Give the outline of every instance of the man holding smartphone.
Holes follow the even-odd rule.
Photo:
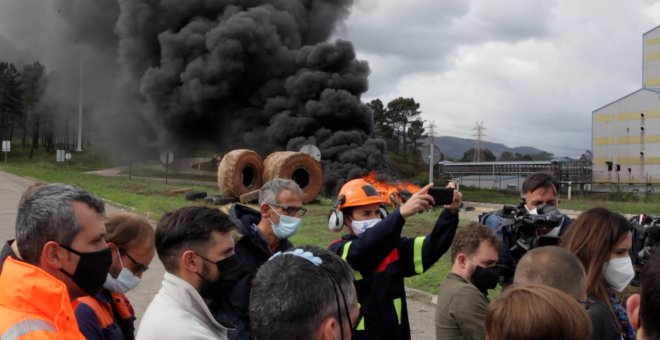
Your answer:
[[[374,187],[363,179],[355,179],[346,183],[340,190],[334,210],[330,212],[329,225],[330,229],[338,232],[346,225],[348,234],[329,245],[329,249],[343,258],[354,270],[355,284],[362,316],[357,322],[354,339],[411,339],[404,285],[404,278],[421,274],[430,268],[450,247],[458,225],[458,211],[461,205],[461,193],[453,190],[453,200],[440,214],[431,233],[425,236],[410,238],[400,236],[406,218],[429,209],[436,202],[428,192],[432,184],[426,186],[414,194],[400,207],[388,215],[382,207],[385,202]]]

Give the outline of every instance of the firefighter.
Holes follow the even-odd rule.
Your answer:
[[[382,206],[385,202],[379,195],[375,188],[363,179],[356,179],[348,182],[342,187],[338,195],[336,205],[329,218],[329,228],[334,231],[340,231],[345,226],[348,233],[338,240],[330,244],[329,249],[347,261],[354,271],[355,283],[362,316],[359,320],[355,332],[355,339],[411,339],[404,285],[404,278],[421,274],[430,268],[450,247],[458,225],[458,211],[461,205],[461,193],[454,190],[453,202],[445,208],[439,216],[432,231],[429,235],[410,238],[400,236],[407,217],[429,210],[434,202],[428,191],[432,184],[426,186],[414,194],[399,208],[388,214]]]

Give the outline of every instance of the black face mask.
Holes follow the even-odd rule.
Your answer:
[[[75,284],[86,293],[92,296],[99,292],[105,281],[110,267],[112,263],[112,253],[109,247],[99,251],[83,253],[75,250],[67,246],[61,245],[59,246],[70,252],[79,256],[79,261],[74,273],[70,274],[62,269],[59,270],[72,279]]]
[[[198,254],[203,259],[216,265],[220,274],[220,278],[216,281],[212,281],[199,274],[198,274],[202,279],[199,292],[203,298],[213,298],[223,293],[227,293],[231,290],[238,280],[242,277],[244,273],[242,265],[235,254],[216,262],[210,260]]]
[[[495,288],[499,280],[499,274],[497,266],[486,268],[477,265],[475,270],[471,277],[471,281],[483,294],[487,294],[487,290]]]

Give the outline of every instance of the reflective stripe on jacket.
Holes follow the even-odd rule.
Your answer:
[[[113,293],[104,289],[93,297],[87,296],[78,299],[79,303],[75,311],[75,314],[81,331],[86,338],[91,339],[125,339],[129,340],[134,339],[134,322],[135,318],[133,309],[125,295],[117,293]]]
[[[354,270],[355,285],[362,316],[357,325],[354,339],[405,340],[411,339],[404,283],[404,278],[421,274],[427,270],[449,249],[458,225],[458,215],[443,211],[438,218],[432,232],[425,236],[412,238],[402,237],[401,232],[405,221],[397,209],[380,222],[357,237],[353,235],[346,235],[330,245],[329,249],[347,261]]]
[[[19,339],[85,339],[83,335],[79,332],[77,323],[65,284],[38,267],[8,257],[3,264],[3,270],[0,274],[0,323],[0,338],[4,340]]]

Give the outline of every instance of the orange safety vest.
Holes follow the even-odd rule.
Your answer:
[[[89,296],[85,296],[78,299],[78,303],[87,305],[92,309],[97,319],[99,325],[102,330],[107,328],[115,324],[119,325],[119,321],[133,320],[135,316],[133,308],[126,296],[123,294],[110,292],[110,297],[112,301],[108,303],[100,300],[96,297]],[[115,320],[115,311],[122,320]]]
[[[0,278],[0,339],[4,340],[23,339],[85,339],[79,330],[67,289],[64,283],[37,267],[10,257],[5,260]]]

